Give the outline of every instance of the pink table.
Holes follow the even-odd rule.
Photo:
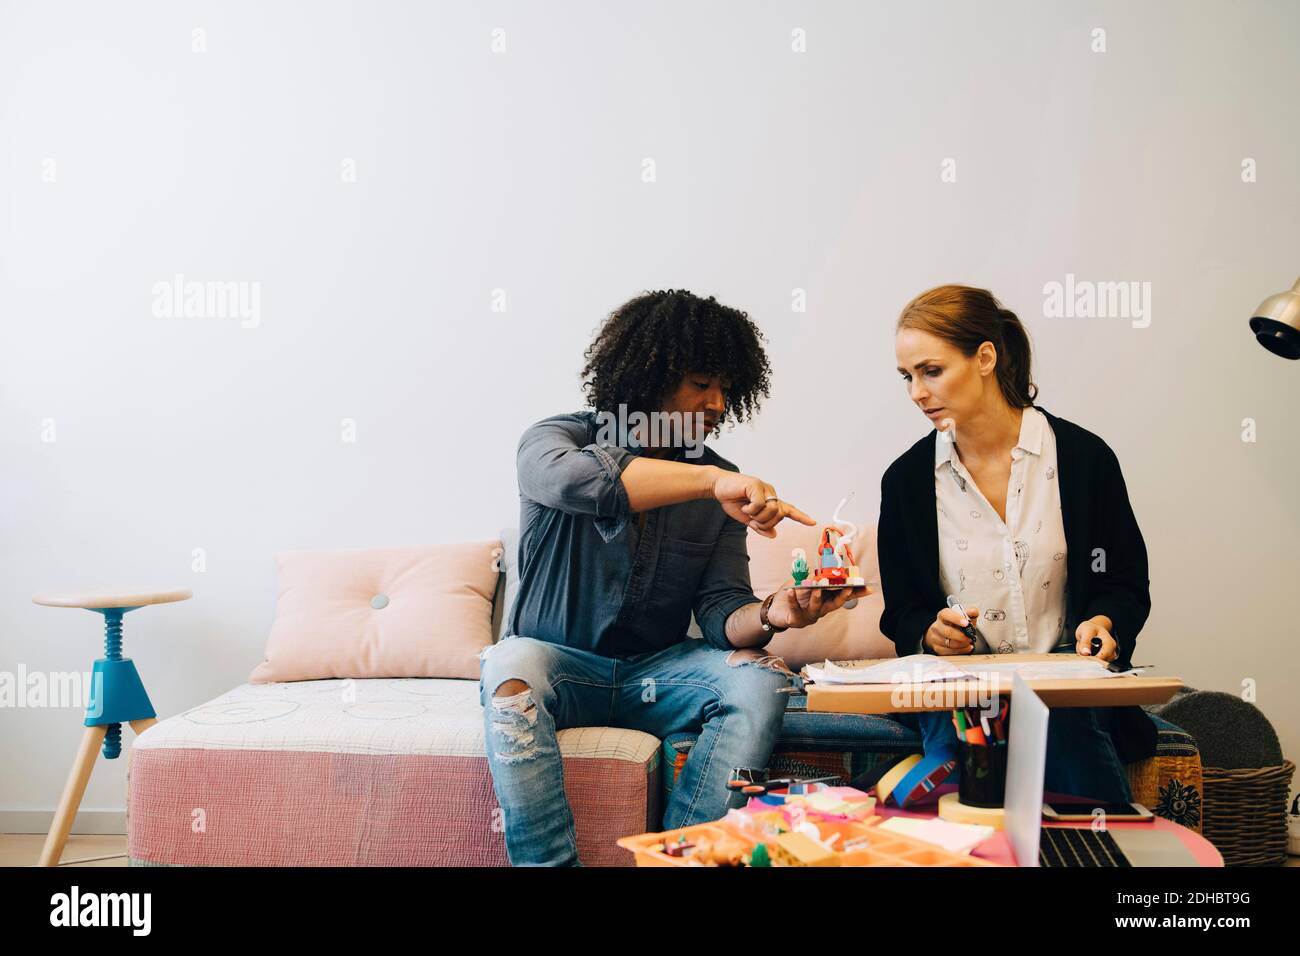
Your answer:
[[[1107,825],[1112,829],[1154,827],[1175,833],[1192,854],[1198,864],[1203,867],[1220,867],[1224,866],[1221,854],[1212,844],[1194,831],[1157,816],[1153,824],[1126,822],[1112,822]],[[931,818],[937,815],[937,801],[943,794],[957,790],[956,785],[946,784],[938,787],[920,803],[915,810],[902,810],[877,804],[877,814],[885,818],[896,816]],[[1008,837],[1004,831],[996,831],[994,835],[974,849],[970,855],[1005,865],[1014,866],[1015,862]],[[1044,823],[1044,827],[1089,827],[1088,823]],[[1048,800],[1063,799],[1048,792],[1044,797]]]

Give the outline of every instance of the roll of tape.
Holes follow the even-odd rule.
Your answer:
[[[1004,808],[986,808],[969,806],[961,803],[957,792],[952,792],[939,797],[938,814],[941,819],[956,823],[965,823],[990,826],[1000,830],[1004,829]]]
[[[923,754],[914,754],[905,758],[888,770],[877,783],[875,793],[877,799],[882,805],[888,801],[895,788],[903,779],[923,758]]]
[[[956,755],[951,749],[943,749],[925,755],[896,785],[893,791],[896,805],[906,807],[921,799],[946,780],[956,767],[957,759]]]

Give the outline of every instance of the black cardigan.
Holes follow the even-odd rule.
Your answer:
[[[1050,424],[1056,440],[1063,524],[1067,547],[1067,603],[1064,633],[1071,641],[1079,622],[1103,613],[1112,620],[1120,665],[1129,666],[1138,635],[1150,612],[1149,576],[1146,546],[1132,510],[1117,457],[1099,436],[1039,408]],[[932,431],[896,460],[883,475],[877,543],[881,588],[885,603],[880,630],[895,643],[899,655],[916,653],[921,639],[946,601],[939,578],[937,510],[934,483],[936,432]],[[1155,754],[1156,727],[1140,707],[1099,708],[1101,724],[1111,733],[1122,761],[1129,762]]]

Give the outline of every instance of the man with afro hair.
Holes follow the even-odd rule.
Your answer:
[[[814,520],[778,496],[772,484],[742,472],[703,444],[727,422],[750,420],[768,394],[770,369],[761,334],[745,313],[681,289],[640,294],[609,315],[586,353],[583,382],[589,409],[547,418],[526,429],[516,450],[520,495],[519,584],[503,640],[483,651],[480,684],[488,758],[503,819],[507,852],[513,865],[577,865],[574,822],[565,794],[557,731],[569,727],[608,726],[638,729],[660,738],[683,731],[699,734],[662,817],[665,830],[716,819],[744,799],[725,787],[732,767],[766,767],[780,730],[793,676],[780,658],[761,651],[775,632],[809,625],[867,590],[779,591],[760,599],[751,589],[746,546],[747,529],[770,538],[785,517],[812,526]],[[688,635],[693,614],[701,639]]]

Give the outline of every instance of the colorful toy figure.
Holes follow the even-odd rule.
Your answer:
[[[839,514],[849,498],[845,498],[839,503],[832,518],[832,523],[823,528],[819,549],[819,566],[811,572],[810,586],[850,585],[855,586],[864,586],[865,582],[849,544],[856,534],[856,525],[852,522],[841,520]],[[841,529],[842,525],[849,529],[846,533]]]
[[[807,560],[806,552],[801,548],[796,548],[791,552],[794,559],[791,569],[791,572],[795,587],[800,587],[809,574],[809,566]]]

